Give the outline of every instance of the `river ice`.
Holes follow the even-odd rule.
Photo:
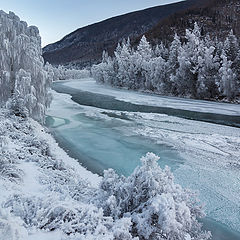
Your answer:
[[[230,115],[235,116],[233,115],[240,116],[240,104],[217,103],[215,102],[199,100],[188,99],[172,97],[167,97],[159,96],[148,94],[141,93],[139,92],[126,90],[113,88],[109,86],[97,84],[93,79],[89,78],[90,79],[77,80],[65,81],[64,85],[67,86],[85,91],[101,94],[112,96],[119,100],[136,104],[154,106],[159,106],[192,111],[203,112],[208,112],[212,113]]]
[[[127,112],[102,109],[77,104],[72,101],[70,95],[62,94],[54,92],[54,101],[48,113],[50,125],[57,136],[62,140],[65,145],[67,141],[75,154],[80,154],[82,159],[89,163],[89,169],[94,166],[101,170],[111,167],[123,174],[130,174],[132,170],[138,163],[139,156],[148,151],[152,151],[160,156],[162,160],[161,164],[172,167],[177,182],[182,185],[199,191],[201,200],[206,204],[206,212],[208,216],[240,232],[240,129],[221,125],[184,119],[168,115],[155,113]],[[135,93],[122,90],[116,90],[97,85],[91,80],[65,82],[65,85],[82,90],[114,96],[126,102],[130,101],[143,104],[162,104],[166,99],[168,106],[187,109],[233,115],[240,115],[239,105],[228,104],[200,101],[180,100],[174,98],[157,97],[140,93]]]

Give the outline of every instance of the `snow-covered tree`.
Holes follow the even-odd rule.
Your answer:
[[[137,82],[138,88],[145,88],[149,86],[149,82],[150,80],[147,76],[149,73],[149,61],[151,60],[153,53],[152,48],[150,44],[147,40],[145,36],[143,36],[140,41],[137,47],[137,51],[133,54],[135,55],[136,69],[135,73],[137,76]]]
[[[57,66],[58,67],[53,66],[47,62],[44,67],[45,70],[47,71],[48,75],[52,80],[52,81],[65,80],[76,79],[89,78],[90,76],[90,71],[86,69],[82,69],[82,70],[71,67],[71,65],[67,67],[65,67],[61,65]]]
[[[221,67],[219,70],[220,76],[221,76],[219,88],[220,93],[222,93],[224,97],[225,96],[230,100],[231,100],[235,97],[236,93],[236,75],[232,69],[232,61],[228,59],[224,50],[223,51],[221,57],[222,61],[221,62]]]
[[[224,42],[219,41],[217,38],[211,39],[210,35],[202,36],[200,26],[196,22],[193,29],[186,29],[185,40],[181,42],[180,37],[175,33],[173,41],[166,46],[162,43],[152,48],[144,35],[137,46],[131,48],[130,40],[119,43],[112,58],[105,57],[100,64],[93,66],[92,71],[92,75],[98,82],[110,84],[114,86],[125,87],[129,89],[137,89],[154,91],[163,94],[205,99],[221,99],[226,97],[230,102],[240,95],[240,55],[239,42],[235,35],[231,31]]]
[[[122,45],[119,45],[115,54],[116,60],[118,67],[117,77],[118,81],[116,81],[118,86],[133,88],[134,90],[135,86],[135,64],[132,60],[133,56],[132,50],[130,46],[129,42],[125,43],[123,41]]]
[[[147,89],[153,90],[151,89],[158,91],[158,92],[163,94],[168,92],[171,87],[169,86],[170,82],[167,81],[167,64],[165,60],[160,56],[155,58],[154,58],[150,61],[149,66],[148,78],[150,78],[149,82],[151,83],[152,89],[151,88],[147,86],[149,88]]]
[[[174,36],[174,38],[170,46],[169,53],[169,57],[167,63],[167,72],[168,70],[167,77],[168,78],[167,80],[171,86],[171,89],[169,89],[171,94],[176,95],[177,93],[177,83],[178,79],[176,77],[176,72],[179,67],[178,56],[179,58],[179,51],[181,48],[181,42],[179,37],[176,33]]]
[[[180,90],[180,94],[185,95],[194,96],[192,97],[197,97],[197,85],[199,69],[199,56],[203,54],[204,45],[202,40],[199,26],[195,23],[194,25],[194,29],[192,31],[187,29],[186,32],[186,37],[187,43],[182,46],[181,51],[179,55],[179,68],[177,74],[177,79],[179,83],[178,83]]]
[[[48,74],[44,69],[44,62],[42,57],[41,40],[37,27],[32,26],[28,26],[26,22],[21,21],[13,12],[6,13],[0,10],[0,22],[1,26],[0,31],[0,102],[1,106],[5,105],[7,101],[9,103],[6,105],[13,109],[18,114],[26,114],[43,123],[46,107],[50,105],[51,98],[48,91],[51,83],[51,78],[48,78]]]
[[[204,47],[204,49],[203,54],[198,57],[198,62],[199,66],[198,75],[197,90],[197,94],[198,98],[207,99],[212,99],[219,95],[217,84],[219,75],[218,74],[219,66],[220,66],[218,57],[216,54],[215,47],[211,46],[209,47]]]
[[[232,30],[231,30],[226,39],[224,42],[223,48],[229,60],[231,60],[233,63],[236,59],[238,54],[239,49],[240,45],[239,47],[239,42],[236,36],[234,35]]]
[[[105,83],[111,85],[118,85],[118,83],[116,81],[117,77],[116,76],[116,70],[114,69],[116,65],[115,62],[117,60],[110,58],[112,57],[108,56],[108,53],[104,51],[103,54],[101,63],[97,65],[94,65],[91,70],[92,76],[100,83]]]
[[[158,44],[154,50],[154,55],[157,57],[161,56],[163,59],[167,60],[168,58],[169,53],[169,49],[161,42],[159,45]]]

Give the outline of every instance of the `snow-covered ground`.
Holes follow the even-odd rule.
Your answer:
[[[85,106],[80,106],[73,102],[68,97],[68,103],[62,99],[68,95],[63,95],[55,93],[55,97],[58,98],[58,107],[56,101],[48,114],[52,115],[56,119],[67,118],[68,120],[63,128],[75,129],[81,127],[81,118],[76,119],[76,115],[81,113],[90,118],[88,124],[92,124],[91,120],[105,122],[102,132],[104,134],[107,124],[112,130],[116,131],[126,139],[129,137],[140,137],[153,144],[166,145],[179,153],[184,162],[178,165],[174,172],[175,177],[179,183],[186,187],[199,190],[201,200],[206,203],[206,208],[208,216],[240,232],[240,191],[239,193],[240,185],[239,175],[240,163],[240,129],[226,126],[184,119],[168,115],[153,113],[129,112],[114,111]],[[239,115],[240,111],[238,105],[200,101],[194,101],[185,99],[169,98],[160,97],[122,90],[118,90],[96,84],[91,80],[65,82],[64,85],[84,91],[88,91],[113,96],[126,102],[133,102],[141,104],[161,104],[166,100],[170,107],[183,108],[198,111],[205,111],[234,115]],[[127,168],[127,163],[121,161],[121,155],[117,160],[117,162]],[[171,160],[168,165],[173,166]]]
[[[83,208],[87,210],[87,203],[94,192],[100,180],[99,176],[88,171],[84,168],[75,160],[69,157],[58,145],[51,135],[47,133],[43,127],[36,122],[30,119],[23,119],[10,114],[8,110],[0,109],[0,192],[0,240],[10,240],[54,239],[58,240],[66,238],[62,234],[64,227],[71,229],[71,224],[64,226],[61,222],[57,222],[57,217],[63,210],[76,211],[77,207]],[[52,221],[56,221],[56,228],[62,230],[49,233],[45,233]],[[51,219],[51,215],[56,214],[56,219]],[[16,216],[22,217],[18,219]]]
[[[88,171],[82,167],[73,159],[68,156],[58,145],[46,129],[31,119],[18,117],[4,109],[0,109],[0,193],[0,240],[75,240],[136,240],[139,238],[133,238],[129,231],[132,225],[129,214],[116,219],[111,216],[105,216],[102,207],[97,204],[113,204],[110,200],[112,196],[110,191],[110,197],[106,203],[105,192],[99,188],[100,177]],[[69,106],[70,100],[68,95],[57,94],[65,104],[61,108],[64,112]],[[176,192],[183,191],[184,193],[180,194],[179,200],[182,204],[182,197],[189,194],[176,185]],[[55,127],[72,123],[60,120]],[[149,167],[146,163],[144,175]],[[110,175],[105,184],[112,179]],[[185,238],[189,240],[189,234],[187,234]],[[167,174],[162,177],[168,179]],[[157,158],[154,154],[148,155]],[[195,211],[200,211],[197,206]],[[73,102],[73,112],[75,107]],[[57,108],[57,113],[61,109]],[[92,147],[92,152],[96,149]],[[187,205],[183,205],[185,210]],[[169,174],[171,183],[172,179]],[[119,180],[124,178],[116,178]],[[184,210],[181,214],[185,214]],[[66,111],[67,114],[71,113]]]
[[[132,169],[140,163],[138,161],[126,162],[126,155],[130,155],[130,160],[135,155],[143,155],[147,151],[154,151],[162,157],[163,162],[173,167],[176,180],[185,187],[189,187],[200,191],[200,199],[206,203],[206,211],[209,217],[225,224],[235,230],[240,231],[240,196],[239,189],[240,185],[239,174],[240,164],[239,160],[240,152],[240,130],[237,128],[189,120],[157,113],[127,112],[101,109],[87,106],[82,106],[72,101],[70,95],[53,92],[54,98],[53,103],[48,112],[49,117],[53,120],[52,127],[57,131],[62,132],[71,130],[67,136],[67,140],[71,143],[79,142],[85,150],[84,155],[96,153],[94,157],[98,164],[104,168],[108,168],[112,163]],[[1,166],[0,179],[0,239],[43,240],[65,240],[87,239],[79,233],[75,236],[69,236],[65,233],[76,231],[82,227],[82,222],[86,223],[83,232],[90,228],[89,239],[114,239],[114,226],[102,214],[101,210],[92,205],[90,200],[97,190],[98,184],[101,178],[85,169],[75,160],[69,157],[58,145],[46,129],[31,119],[23,119],[10,114],[8,110],[0,109],[0,162]],[[109,158],[108,162],[104,162],[104,154],[115,153]],[[147,94],[135,93],[139,100]],[[117,92],[125,94],[124,90],[112,90]],[[62,222],[67,220],[70,213],[72,221]],[[81,86],[79,82],[77,88],[86,91]],[[125,95],[125,101],[130,101],[131,93],[129,98]],[[107,144],[103,141],[102,136],[108,140]],[[81,83],[85,86],[88,80]],[[98,236],[104,233],[105,238]],[[142,140],[147,144],[143,147]],[[174,162],[179,156],[179,161]],[[101,139],[93,139],[97,136]],[[162,149],[158,153],[158,147]],[[111,92],[110,88],[106,91]]]
[[[68,81],[63,82],[65,86],[67,86],[85,91],[101,94],[112,96],[119,100],[136,104],[153,106],[174,108],[175,109],[180,109],[199,112],[203,112],[221,114],[236,116],[240,116],[240,104],[217,103],[215,102],[199,100],[188,99],[172,97],[165,97],[154,95],[141,93],[133,91],[126,90],[113,88],[109,86],[97,84],[93,79],[89,78],[89,79],[74,80]]]

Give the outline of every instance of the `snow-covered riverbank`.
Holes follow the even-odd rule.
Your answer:
[[[195,200],[195,196],[188,190],[183,189],[180,185],[174,183],[174,178],[168,168],[162,170],[157,164],[158,157],[151,152],[141,159],[142,166],[137,168],[129,178],[120,177],[111,170],[105,173],[103,180],[80,166],[75,160],[70,158],[63,150],[59,148],[54,139],[47,133],[45,129],[36,122],[30,119],[17,116],[4,109],[0,109],[0,145],[0,192],[0,240],[7,240],[120,240],[129,240],[146,239],[153,239],[157,236],[176,236],[178,240],[187,239],[209,239],[209,233],[201,230],[198,219],[204,216],[200,203]],[[157,218],[157,222],[153,224],[151,219]]]
[[[8,110],[0,109],[0,163],[1,167],[0,176],[0,237],[1,240],[56,239],[64,239],[64,235],[60,233],[66,231],[71,231],[71,224],[65,226],[57,216],[59,215],[73,211],[73,213],[83,208],[87,217],[89,211],[95,211],[97,216],[98,210],[88,204],[90,198],[93,194],[100,180],[99,176],[91,173],[84,168],[75,160],[69,157],[58,145],[51,135],[47,133],[45,129],[36,122],[30,119],[23,119],[10,114]],[[44,230],[51,230],[51,226],[60,230],[47,234]],[[56,214],[56,219],[51,218]]]
[[[127,163],[122,161],[124,153],[130,148],[137,153],[143,149],[140,144],[138,148],[128,143],[128,139],[135,137],[145,139],[146,146],[151,142],[153,151],[155,144],[163,144],[171,147],[173,151],[179,152],[181,161],[179,161],[176,170],[173,166],[174,158],[166,159],[168,165],[172,166],[178,182],[187,187],[200,190],[200,199],[206,203],[207,212],[210,217],[238,231],[240,230],[239,221],[239,183],[238,176],[240,150],[240,129],[236,128],[215,124],[189,120],[163,114],[154,113],[134,112],[119,111],[86,106],[86,100],[82,106],[70,100],[70,96],[56,93],[52,107],[48,113],[56,121],[54,126],[57,131],[61,131],[68,134],[64,137],[75,139],[75,143],[80,142],[82,149],[89,149],[84,144],[95,146],[95,151],[101,152],[102,148],[96,148],[101,146],[101,136],[107,135],[109,138],[114,137],[114,131],[116,131],[119,137],[118,139],[125,138],[124,142],[118,141],[115,158],[111,163],[120,165],[124,168],[131,168],[132,162]],[[67,82],[63,84],[82,91],[89,91],[91,94],[89,98],[94,97],[93,92],[101,93],[101,102],[110,101],[106,96],[112,96],[116,93],[117,99],[120,95],[124,100],[123,104],[130,101],[132,97],[132,92],[107,88],[105,93],[103,87],[96,84],[90,80]],[[211,107],[204,109],[214,113],[215,110],[221,113],[237,114],[239,110],[239,105],[223,104],[223,109],[221,107],[222,104],[200,101],[207,105],[211,103]],[[105,151],[105,158],[102,154],[100,161],[98,156],[93,156],[93,152],[84,152],[95,158],[102,167],[106,166],[107,161],[100,163],[104,159],[108,159],[107,155],[111,153],[112,149],[107,144]],[[157,97],[134,92],[133,94],[140,104],[145,101],[143,97],[157,99]],[[96,139],[87,139],[88,136],[83,134],[87,125],[89,137],[96,136]],[[159,155],[164,160],[166,151]],[[183,106],[180,103],[176,104],[175,108]],[[191,106],[191,100],[186,100],[189,106]],[[112,130],[112,134],[108,133],[108,128]],[[157,100],[148,103],[155,104]],[[60,119],[65,119],[60,124]],[[83,133],[82,137],[78,131]],[[120,155],[119,148],[123,154]],[[86,98],[88,93],[84,93]],[[195,101],[193,101],[194,108]],[[83,138],[82,142],[79,140]]]

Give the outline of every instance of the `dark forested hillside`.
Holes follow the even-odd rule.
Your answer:
[[[78,29],[66,36],[61,40],[53,44],[46,46],[43,50],[43,55],[45,60],[53,64],[65,64],[73,63],[82,66],[91,65],[94,63],[100,62],[103,50],[106,50],[111,56],[117,44],[125,38],[131,37],[132,41],[138,43],[144,33],[148,40],[154,44],[162,41],[165,43],[172,41],[175,31],[181,37],[185,35],[185,29],[192,28],[195,21],[200,25],[202,34],[210,33],[211,37],[217,37],[223,40],[231,29],[237,37],[240,37],[240,0],[188,0],[183,2],[150,8],[111,18],[101,22]]]
[[[196,4],[199,4],[199,0],[188,0],[185,1],[167,5],[155,7],[111,18],[101,22],[78,29],[66,36],[61,40],[53,44],[46,46],[43,50],[43,55],[45,60],[53,64],[62,64],[75,63],[84,66],[101,61],[102,51],[106,50],[111,54],[114,50],[118,42],[125,38],[129,37],[134,38],[148,31],[161,20],[175,13],[188,9]]]
[[[212,36],[224,39],[231,29],[237,37],[240,37],[240,0],[210,0],[208,1],[202,1],[202,3],[189,8],[177,13],[175,13],[163,19],[155,26],[151,30],[146,32],[145,34],[148,40],[153,43],[159,43],[160,41],[167,42],[172,39],[175,32],[180,36],[184,36],[186,28],[192,28],[195,21],[199,24],[201,28],[202,34],[208,33]]]

